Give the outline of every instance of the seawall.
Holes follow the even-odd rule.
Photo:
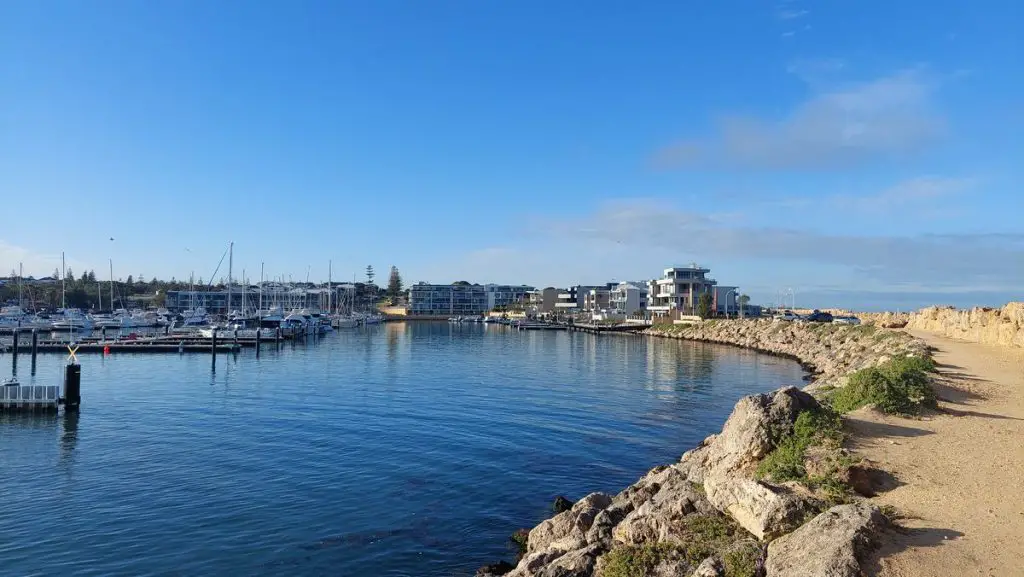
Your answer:
[[[955,339],[985,344],[1005,346],[1024,347],[1024,302],[1011,302],[1000,308],[986,308],[958,309],[951,307],[928,307],[910,315],[907,328],[926,331]]]
[[[711,321],[690,325],[671,325],[649,329],[644,333],[656,336],[733,345],[795,359],[812,372],[813,380],[806,390],[813,391],[824,386],[842,386],[848,373],[875,365],[897,355],[925,356],[928,348],[920,341],[902,332],[886,330],[872,324],[857,326],[833,324],[784,322],[767,319],[746,320]]]

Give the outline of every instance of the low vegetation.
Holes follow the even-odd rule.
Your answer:
[[[791,431],[783,433],[777,442],[776,448],[763,459],[757,470],[757,478],[769,478],[775,482],[794,481],[806,481],[808,477],[805,465],[806,452],[812,445],[825,446],[838,449],[843,439],[840,417],[826,406],[819,409],[802,411],[798,416]]]
[[[517,551],[517,558],[521,558],[526,554],[527,550],[529,535],[529,530],[525,529],[519,529],[509,537],[510,539],[515,546]]]
[[[830,400],[835,412],[844,413],[872,404],[885,413],[906,415],[920,413],[923,408],[935,408],[936,400],[929,373],[935,370],[934,362],[930,358],[918,357],[902,357],[890,360],[878,366],[859,370],[850,375],[847,386],[835,391]]]
[[[685,517],[680,528],[682,535],[678,541],[618,547],[609,552],[604,558],[602,577],[640,577],[651,575],[660,564],[685,562],[692,570],[707,558],[721,554],[726,577],[755,577],[761,548],[741,529],[726,516],[693,514]]]
[[[858,461],[841,449],[843,437],[840,415],[826,406],[817,409],[804,411],[799,414],[792,430],[782,435],[773,451],[766,456],[759,465],[755,476],[777,482],[796,481],[817,492],[824,501],[831,505],[849,502],[852,492],[842,474]],[[813,470],[809,471],[808,463],[813,463]]]

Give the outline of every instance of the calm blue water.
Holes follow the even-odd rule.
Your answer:
[[[83,406],[79,416],[0,416],[0,573],[15,575],[197,575],[201,574],[411,576],[471,575],[479,565],[511,556],[507,536],[546,517],[551,500],[560,493],[574,499],[594,490],[617,492],[653,466],[669,462],[719,428],[738,396],[800,382],[802,372],[796,363],[733,348],[665,340],[555,332],[519,332],[496,326],[453,326],[446,323],[397,323],[329,335],[317,343],[292,345],[219,358],[213,373],[209,356],[145,355],[82,356]],[[40,356],[36,383],[61,383],[63,357]],[[30,382],[28,356],[19,358],[21,382]],[[10,355],[4,355],[0,375],[10,375]]]

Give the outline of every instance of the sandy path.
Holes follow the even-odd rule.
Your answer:
[[[940,412],[920,419],[891,418],[866,409],[852,413],[850,421],[855,449],[894,474],[896,487],[874,499],[879,505],[894,505],[905,518],[901,523],[908,529],[898,534],[881,552],[873,568],[875,574],[889,577],[948,576],[967,575],[1024,576],[1024,350],[952,341],[932,333],[912,332],[937,349],[935,356],[941,375],[936,389],[940,398]]]

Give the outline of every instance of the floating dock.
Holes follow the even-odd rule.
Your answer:
[[[0,388],[0,411],[57,411],[61,400],[61,385],[36,385],[2,384]]]

